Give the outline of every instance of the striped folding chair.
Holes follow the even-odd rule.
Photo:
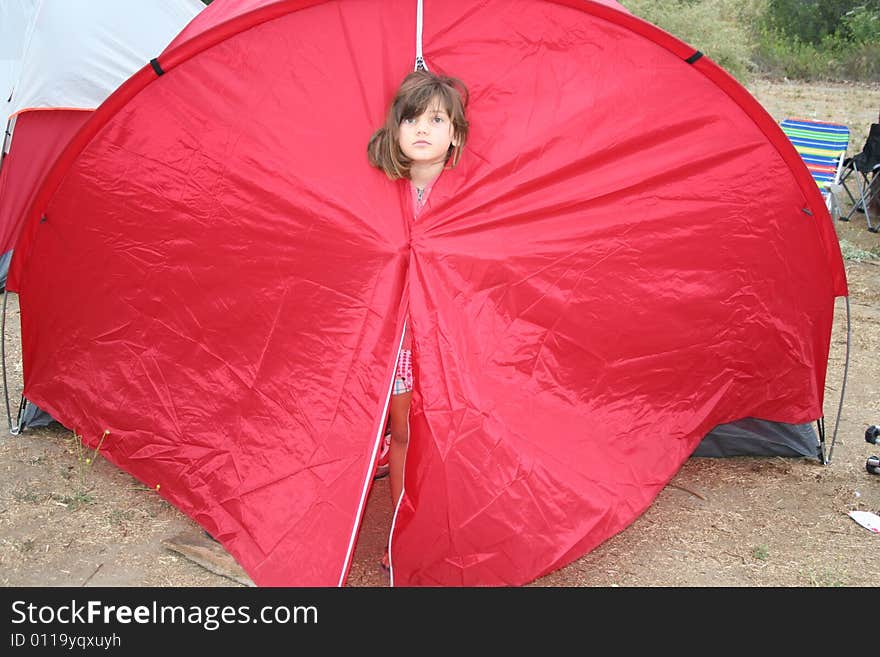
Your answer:
[[[849,128],[845,125],[799,119],[786,119],[781,122],[780,126],[800,155],[822,193],[832,217],[837,217],[841,215],[839,203],[835,195],[839,185],[849,141]]]

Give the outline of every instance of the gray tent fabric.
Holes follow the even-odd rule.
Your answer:
[[[819,458],[819,439],[812,424],[790,424],[751,418],[745,418],[735,422],[719,425],[709,432],[692,455],[702,457],[761,456],[804,457]]]
[[[12,250],[0,255],[0,291],[5,289],[8,272],[13,252]]]
[[[20,413],[19,418],[18,431],[30,428],[47,426],[55,421],[53,417],[34,404],[25,399],[25,404]]]

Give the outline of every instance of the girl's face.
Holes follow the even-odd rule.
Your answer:
[[[399,127],[398,141],[404,155],[417,165],[445,163],[449,150],[450,145],[454,145],[454,135],[453,126],[449,116],[438,100],[434,99],[422,114],[416,117],[402,120]]]

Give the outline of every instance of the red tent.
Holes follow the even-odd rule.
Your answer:
[[[407,311],[413,335],[416,377],[404,495],[391,539],[395,585],[488,585],[525,583],[579,557],[632,522],[650,504],[710,428],[745,416],[800,424],[820,418],[834,298],[847,290],[834,229],[816,185],[778,126],[738,83],[691,47],[629,14],[596,2],[516,0],[426,2],[423,50],[430,69],[462,77],[471,90],[471,136],[459,167],[440,176],[424,212],[414,224],[407,194],[366,163],[365,147],[399,81],[413,67],[417,3],[412,0],[337,2],[215,0],[171,46],[105,102],[61,155],[38,197],[13,261],[10,286],[20,292],[27,397],[94,445],[108,429],[101,451],[199,522],[263,585],[334,585],[344,583],[369,486],[397,348]]]

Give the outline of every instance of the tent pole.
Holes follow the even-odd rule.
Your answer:
[[[9,118],[7,121],[5,130],[2,142],[0,142],[0,169],[2,169],[3,163],[7,155],[8,149],[11,142],[13,118]]]
[[[13,435],[19,435],[23,428],[23,422],[27,406],[27,400],[22,393],[20,400],[19,408],[17,416],[17,421],[15,426],[11,428],[10,433]]]
[[[851,344],[851,317],[849,297],[845,296],[845,301],[847,332],[844,371],[836,420],[828,454],[827,459],[823,460],[823,464],[830,464],[836,439],[844,401],[846,384],[848,373]],[[822,445],[822,451],[824,454],[824,439]]]
[[[5,345],[6,341],[6,323],[8,292],[5,288],[5,283],[3,289],[2,320],[0,323],[0,360],[2,360],[2,368],[3,388],[7,414],[8,424],[10,433],[13,433],[13,426],[12,422],[7,378]],[[12,117],[7,120],[3,138],[0,142],[0,169],[1,171],[6,158],[11,140],[14,117]]]
[[[11,434],[13,431],[9,395],[9,391],[7,381],[6,358],[5,346],[6,340],[6,325],[7,307],[8,291],[4,289],[3,293],[2,316],[2,321],[0,321],[0,360],[2,360],[2,371],[3,387],[9,430]]]

